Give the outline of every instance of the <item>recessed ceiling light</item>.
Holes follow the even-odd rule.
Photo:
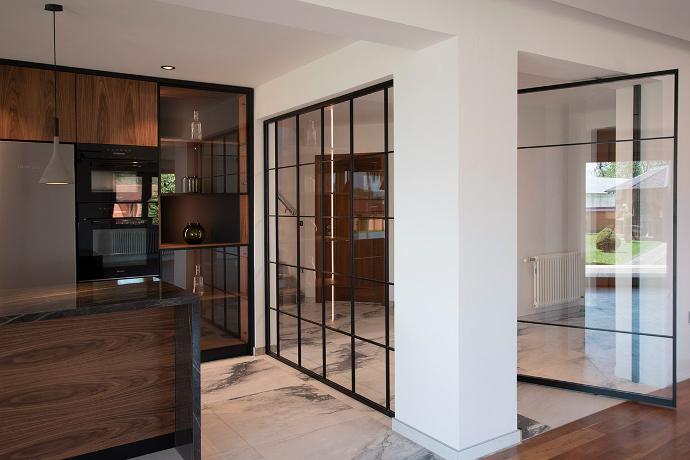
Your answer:
[[[166,70],[174,70],[175,68],[175,66],[169,65],[163,65],[162,64],[161,69]]]

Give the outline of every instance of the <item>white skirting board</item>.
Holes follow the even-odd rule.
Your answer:
[[[461,450],[456,449],[423,433],[399,420],[394,418],[392,422],[392,430],[447,460],[474,460],[482,457],[516,445],[521,442],[521,435],[519,429],[486,441],[466,448]]]

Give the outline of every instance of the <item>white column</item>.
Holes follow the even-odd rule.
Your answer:
[[[447,458],[476,458],[519,442],[516,426],[516,110],[517,57],[485,43],[468,46],[452,39],[414,53],[395,76],[396,195],[395,200],[396,232],[395,249],[396,319],[396,408],[395,430]]]

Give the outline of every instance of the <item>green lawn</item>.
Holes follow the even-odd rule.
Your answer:
[[[616,252],[607,253],[596,249],[596,233],[585,234],[586,252],[586,264],[591,265],[605,265],[626,264],[630,263],[633,258],[658,246],[662,242],[656,241],[639,241],[625,242],[621,243]]]

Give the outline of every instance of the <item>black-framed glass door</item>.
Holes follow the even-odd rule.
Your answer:
[[[392,250],[394,220],[392,202],[393,128],[393,85],[391,81],[264,122],[265,167],[266,303],[266,341],[267,353],[389,415],[394,414],[394,345],[393,322],[394,306]]]
[[[676,191],[678,87],[678,72],[672,70],[519,90],[518,169],[519,255],[518,380],[668,406],[676,406]]]

